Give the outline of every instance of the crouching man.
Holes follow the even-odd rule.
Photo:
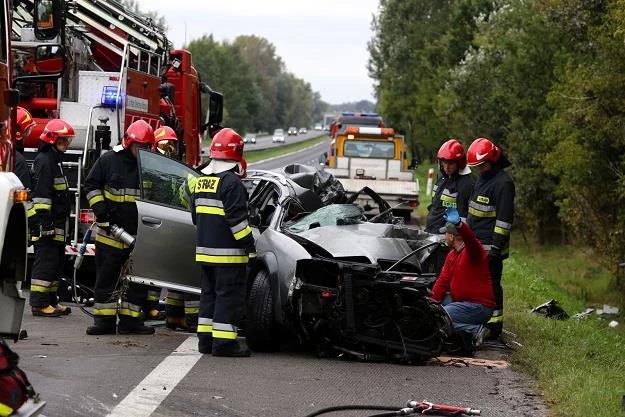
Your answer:
[[[485,325],[490,318],[496,305],[489,269],[489,263],[488,256],[482,245],[467,225],[462,222],[457,210],[452,207],[447,207],[445,215],[446,224],[440,231],[445,237],[451,249],[447,256],[441,272],[433,288],[432,299],[441,303],[451,318],[455,332],[469,332],[472,336],[472,343],[474,348],[478,347],[488,335],[488,330]]]

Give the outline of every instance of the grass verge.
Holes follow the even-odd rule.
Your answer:
[[[594,288],[593,297],[597,303],[601,297],[623,307],[623,300],[613,286],[614,282],[609,273],[598,266],[596,256],[586,250],[582,251],[571,247],[537,247],[525,244],[516,238],[510,259],[505,262],[504,287],[506,298],[506,327],[517,333],[518,341],[524,346],[512,356],[513,364],[536,379],[536,387],[543,395],[553,415],[565,417],[589,416],[610,417],[620,415],[625,388],[625,327],[622,312],[618,328],[608,328],[608,320],[599,320],[595,314],[580,320],[572,318],[562,321],[535,316],[528,311],[554,297],[571,316],[591,305],[576,289],[587,287]]]
[[[329,136],[322,136],[299,142],[285,145],[278,147],[259,150],[254,150],[252,145],[248,145],[245,150],[245,157],[247,162],[250,163],[274,157],[293,152],[322,143],[329,140]]]

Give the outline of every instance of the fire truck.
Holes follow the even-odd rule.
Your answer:
[[[25,300],[21,293],[21,283],[25,277],[26,268],[27,236],[26,208],[25,204],[29,194],[13,171],[14,149],[12,130],[15,124],[15,110],[19,99],[18,92],[12,86],[9,21],[10,21],[8,2],[3,0],[1,13],[2,27],[0,47],[0,240],[1,246],[0,271],[0,335],[15,338],[19,335]]]
[[[173,50],[163,31],[147,18],[137,15],[113,0],[21,0],[14,2],[11,19],[13,72],[16,77],[15,87],[19,90],[19,105],[30,111],[37,124],[25,141],[27,155],[34,159],[40,135],[47,121],[53,118],[63,118],[75,128],[76,136],[65,156],[64,171],[75,194],[75,208],[71,214],[70,238],[66,245],[66,255],[75,255],[85,230],[95,219],[80,188],[96,158],[119,143],[127,126],[136,120],[143,119],[155,129],[163,125],[171,126],[181,139],[179,152],[187,165],[194,166],[201,164],[201,134],[222,122],[223,96],[201,81],[198,72],[193,66],[191,52],[182,49]],[[50,65],[63,61],[60,77],[43,77],[34,62],[43,59]],[[85,255],[94,255],[94,245],[89,245]],[[204,117],[201,110],[203,103],[208,109]]]

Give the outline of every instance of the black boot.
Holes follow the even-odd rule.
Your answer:
[[[212,335],[204,333],[199,333],[198,336],[198,349],[200,353],[205,354],[211,354],[212,351],[213,341]]]
[[[145,326],[141,320],[124,315],[120,317],[118,328],[118,334],[126,334],[149,335],[154,334],[155,330],[152,326]]]
[[[130,326],[124,326],[120,324],[118,327],[118,334],[122,334],[126,335],[128,334],[147,335],[151,335],[155,333],[154,327],[148,326],[142,324]]]
[[[230,343],[221,343],[212,347],[212,356],[233,357],[249,357],[251,353],[244,340],[237,340]]]
[[[94,325],[88,327],[86,331],[86,335],[101,335],[116,334],[116,318],[114,317],[111,319],[107,319],[96,317],[94,320]]]

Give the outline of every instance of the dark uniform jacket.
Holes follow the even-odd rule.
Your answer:
[[[96,216],[97,224],[104,227],[112,225],[119,226],[132,235],[136,235],[138,224],[138,215],[136,200],[140,195],[138,165],[137,161],[127,149],[119,152],[110,151],[104,154],[96,161],[85,182],[84,188],[89,204]],[[113,247],[124,249],[128,247],[125,243],[109,235],[103,230],[99,230],[96,236],[96,241]]]
[[[514,209],[515,187],[512,179],[501,167],[495,166],[490,170],[481,174],[476,182],[469,204],[469,213],[467,219],[468,224],[490,255],[500,256],[503,260],[509,256],[509,239],[514,217]]]
[[[32,186],[31,175],[28,165],[24,157],[20,152],[16,151],[15,154],[15,173],[22,183],[24,187],[32,190]]]
[[[469,174],[461,175],[457,173],[451,176],[447,176],[443,173],[434,187],[434,194],[427,218],[425,231],[431,233],[439,233],[439,230],[446,224],[443,215],[447,207],[453,207],[457,208],[459,214],[462,219],[466,219],[468,212],[468,204],[473,188],[473,180]]]
[[[54,241],[64,244],[65,240],[65,231],[66,221],[71,211],[68,182],[63,172],[61,154],[53,147],[49,145],[44,145],[35,158],[33,166],[32,206],[28,212],[31,235],[35,241],[44,236],[52,236]],[[41,227],[41,233],[37,230]]]
[[[249,254],[255,253],[254,242],[251,229],[248,224],[247,191],[239,178],[231,170],[219,173],[199,177],[193,187],[193,206],[191,210],[193,221],[197,226],[197,236],[196,261],[206,264],[225,266],[230,265],[244,264],[248,262]]]

